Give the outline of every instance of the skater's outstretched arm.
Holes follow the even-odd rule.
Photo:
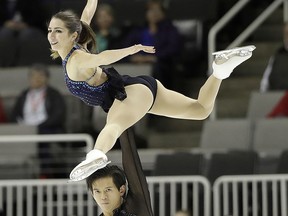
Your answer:
[[[93,68],[105,65],[109,65],[118,61],[130,55],[132,55],[141,51],[148,53],[155,53],[155,50],[153,46],[144,46],[140,44],[132,46],[126,48],[110,50],[106,50],[98,54],[91,54],[83,51],[79,51],[70,59],[73,59],[73,64],[78,67],[83,69],[84,68]]]

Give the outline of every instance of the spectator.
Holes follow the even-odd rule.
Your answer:
[[[288,117],[288,92],[287,90],[280,100],[274,107],[271,112],[266,116],[270,118],[281,117]]]
[[[115,23],[113,7],[112,9],[111,5],[105,4],[100,4],[94,18],[94,23],[95,27],[94,27],[96,35],[97,50],[95,51],[100,52],[101,52],[108,49],[114,49],[119,48],[120,44],[119,41],[121,41],[121,32],[120,28],[116,27]]]
[[[17,99],[13,112],[12,116],[12,120],[21,123],[29,125],[38,125],[38,132],[41,134],[58,133],[62,133],[65,131],[64,127],[66,110],[65,106],[64,99],[59,92],[48,84],[49,77],[49,73],[48,69],[43,65],[39,64],[35,64],[30,68],[29,75],[29,88],[25,89]]]
[[[0,67],[10,67],[18,65],[29,65],[33,62],[31,59],[40,59],[46,59],[41,61],[49,62],[49,58],[45,58],[49,52],[49,47],[45,40],[46,36],[45,36],[44,32],[47,33],[46,19],[48,14],[42,5],[42,0],[0,0],[0,40],[1,50],[5,49],[5,54],[0,55]],[[35,44],[42,43],[37,46],[29,46],[30,54],[32,50],[37,50],[36,54],[26,55],[23,61],[24,49],[27,53],[27,49],[23,48],[27,45],[27,41],[31,41],[32,37]],[[29,62],[25,63],[26,60],[30,58]]]
[[[29,75],[29,87],[23,91],[17,99],[12,112],[12,121],[27,125],[33,125],[37,126],[39,134],[50,134],[65,133],[65,126],[66,106],[64,102],[64,98],[62,96],[57,90],[53,88],[48,84],[49,76],[49,72],[47,67],[43,65],[39,64],[35,64],[30,68]],[[52,156],[49,149],[49,143],[39,143],[38,148],[39,152],[38,157],[44,160],[47,159],[51,159]],[[43,162],[42,168],[48,168]]]
[[[260,86],[260,90],[261,92],[265,92],[271,90],[287,90],[288,88],[288,71],[287,73],[288,64],[288,22],[285,22],[283,26],[283,46],[282,46],[276,51],[274,55],[272,55],[269,61],[269,63],[264,72],[261,82]]]
[[[46,32],[47,27],[46,26],[46,21],[49,14],[44,7],[41,0],[1,0],[0,7],[0,18],[1,34],[4,30],[6,34],[14,32],[14,34],[23,32],[32,28],[40,29]]]
[[[181,46],[180,39],[180,35],[178,31],[171,21],[166,15],[166,10],[159,0],[151,0],[147,2],[146,15],[146,23],[143,27],[136,28],[129,33],[125,41],[125,46],[130,46],[136,44],[140,44],[150,46],[154,46],[156,50],[156,54],[148,54],[143,52],[132,56],[129,59],[130,62],[139,64],[144,63],[149,63],[153,64],[152,75],[163,83],[165,87],[169,88],[173,88],[173,77],[172,77],[174,69],[173,68],[176,58],[180,51]]]

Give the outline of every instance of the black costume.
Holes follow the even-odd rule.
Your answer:
[[[81,46],[75,45],[67,55],[62,62],[63,67],[65,75],[65,81],[68,88],[70,92],[74,95],[79,98],[87,104],[91,106],[101,106],[105,112],[108,112],[115,98],[122,101],[127,97],[124,87],[129,85],[136,84],[142,84],[148,87],[151,91],[155,99],[157,92],[157,84],[156,80],[152,77],[148,76],[143,76],[131,77],[127,75],[122,76],[113,68],[103,69],[103,72],[107,74],[108,80],[100,85],[96,86],[89,85],[86,81],[75,81],[70,79],[67,73],[66,66],[68,60],[71,55],[75,50],[80,49]]]

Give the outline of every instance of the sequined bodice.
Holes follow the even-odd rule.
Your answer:
[[[74,95],[79,98],[87,104],[93,106],[101,106],[103,103],[109,87],[109,82],[107,81],[97,86],[93,86],[84,81],[75,81],[70,79],[67,73],[66,66],[68,60],[72,53],[76,50],[80,48],[79,46],[75,45],[71,50],[66,57],[62,62],[62,64],[64,71],[65,82],[70,92]]]

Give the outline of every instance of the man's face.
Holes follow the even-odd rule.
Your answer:
[[[122,203],[122,198],[125,192],[125,187],[124,185],[120,187],[119,191],[113,181],[112,177],[106,177],[97,180],[93,182],[92,187],[93,190],[92,193],[94,199],[101,209],[103,211],[104,215],[110,214],[114,210],[120,207]]]

